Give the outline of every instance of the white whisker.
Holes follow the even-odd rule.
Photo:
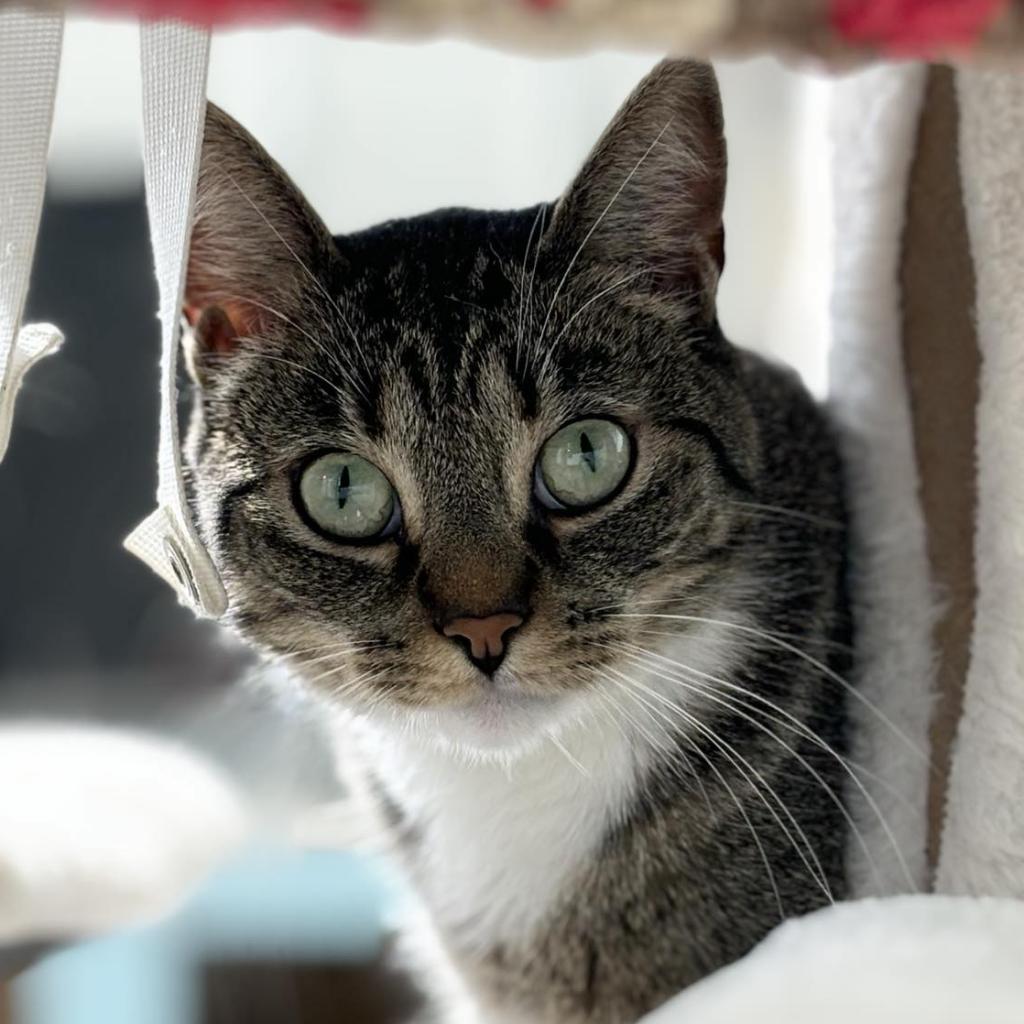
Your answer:
[[[670,120],[661,130],[647,149],[641,156],[611,198],[583,239],[573,255],[555,289],[536,344],[538,348],[542,346],[552,314],[558,299],[575,265],[586,246],[624,191],[671,126]]]
[[[845,529],[845,525],[841,522],[801,511],[773,505],[734,500],[730,500],[729,504],[739,508],[764,514],[790,518],[829,529],[841,531]]]
[[[841,799],[812,764],[777,734],[762,722],[741,710],[743,706],[757,713],[763,712],[736,698],[731,698],[710,692],[708,688],[693,684],[670,676],[660,669],[649,659],[627,655],[631,663],[637,667],[654,673],[657,677],[682,687],[728,710],[761,731],[778,744],[803,767],[822,788],[843,816],[862,851],[876,880],[881,881],[877,865],[857,824]],[[818,744],[842,763],[842,759],[826,744],[819,740]],[[809,736],[815,735],[808,730]]]
[[[545,213],[545,206],[541,205],[538,209],[528,237],[522,263],[518,317],[516,337],[516,345],[514,367],[519,373],[522,345],[524,338],[528,312],[527,303],[527,266],[535,235]],[[532,306],[532,295],[533,285],[539,257],[541,233],[537,238],[533,270],[530,277],[529,292]]]
[[[302,364],[288,359],[263,352],[253,354],[258,358],[278,362],[315,377],[330,387],[343,400],[348,401],[348,396],[340,389],[336,383],[314,370]],[[254,336],[251,340],[264,340]]]
[[[552,744],[579,773],[585,778],[589,778],[590,774],[583,764],[577,759],[570,752],[558,738],[554,733],[547,733],[547,737]]]
[[[540,380],[545,376],[549,363],[560,342],[575,321],[585,310],[605,296],[648,272],[645,268],[629,274],[603,289],[582,304],[567,321],[559,333],[552,342],[544,356],[544,360],[537,375]]]
[[[228,178],[232,185],[277,238],[296,263],[337,314],[352,340],[356,351],[363,359],[365,366],[365,356],[359,341],[350,323],[334,297],[331,296],[323,284],[299,256],[287,240],[226,168],[219,166],[218,171]]]
[[[748,829],[765,867],[768,878],[779,912],[780,920],[785,920],[786,915],[774,871],[759,835],[742,802],[726,778],[706,753],[683,733],[681,737],[706,764],[732,799]],[[630,689],[631,680],[625,676],[626,682],[619,680],[618,684],[621,689],[649,713],[658,713],[657,709],[648,704],[641,696]],[[618,682],[607,676],[603,677],[612,682]],[[674,724],[664,716],[670,725]]]
[[[614,669],[609,670],[620,676],[655,700],[664,705],[710,740],[752,784],[752,789],[768,810],[803,862],[808,871],[830,902],[834,902],[826,874],[808,837],[786,804],[758,770],[730,744],[719,736],[708,726],[676,703],[672,702],[656,691]],[[757,783],[769,794],[792,825],[798,837],[802,840],[803,848],[758,787]]]
[[[338,355],[324,340],[316,336],[282,312],[258,300],[249,297],[233,296],[235,300],[252,305],[276,317],[306,338],[314,347],[318,351],[324,354],[348,384],[361,395],[366,398],[365,390],[362,385],[355,377],[349,368],[344,365]]]
[[[657,613],[611,613],[608,618],[648,618],[673,620],[702,624],[723,626],[758,637],[793,654],[813,667],[840,686],[864,706],[897,737],[901,740],[914,755],[925,763],[930,765],[930,759],[911,739],[876,706],[840,675],[819,660],[782,638],[758,629],[738,623],[692,615]]]

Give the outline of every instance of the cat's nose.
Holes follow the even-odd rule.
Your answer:
[[[460,617],[452,619],[442,626],[442,633],[463,647],[471,661],[485,674],[493,675],[505,656],[508,636],[523,624],[523,615],[511,612],[500,612],[481,617]]]

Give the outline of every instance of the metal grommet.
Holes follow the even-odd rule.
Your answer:
[[[200,607],[200,597],[198,589],[189,567],[183,551],[173,537],[165,536],[163,543],[163,548],[171,569],[182,588],[186,591],[194,607]]]

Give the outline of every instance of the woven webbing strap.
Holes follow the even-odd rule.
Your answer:
[[[195,530],[186,498],[181,461],[177,415],[177,380],[178,346],[186,262],[205,117],[209,32],[173,23],[145,24],[141,30],[145,183],[160,302],[162,343],[160,432],[158,464],[157,508],[127,538],[124,545],[175,588],[180,600],[199,615],[217,618],[227,609],[226,594],[216,571]]]
[[[63,32],[63,14],[51,12],[31,12],[15,8],[0,10],[0,239],[0,460],[6,452],[13,416],[15,398],[27,370],[41,357],[56,350],[64,339],[58,329],[48,324],[21,326],[38,229],[46,177],[46,165]]]

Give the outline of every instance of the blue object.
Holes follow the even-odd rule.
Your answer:
[[[17,980],[13,992],[17,1024],[194,1024],[199,1018],[198,969],[207,959],[362,962],[375,958],[380,950],[395,893],[380,870],[364,857],[334,851],[299,851],[258,848],[250,851],[215,874],[175,917],[159,925],[83,942],[46,957]]]

